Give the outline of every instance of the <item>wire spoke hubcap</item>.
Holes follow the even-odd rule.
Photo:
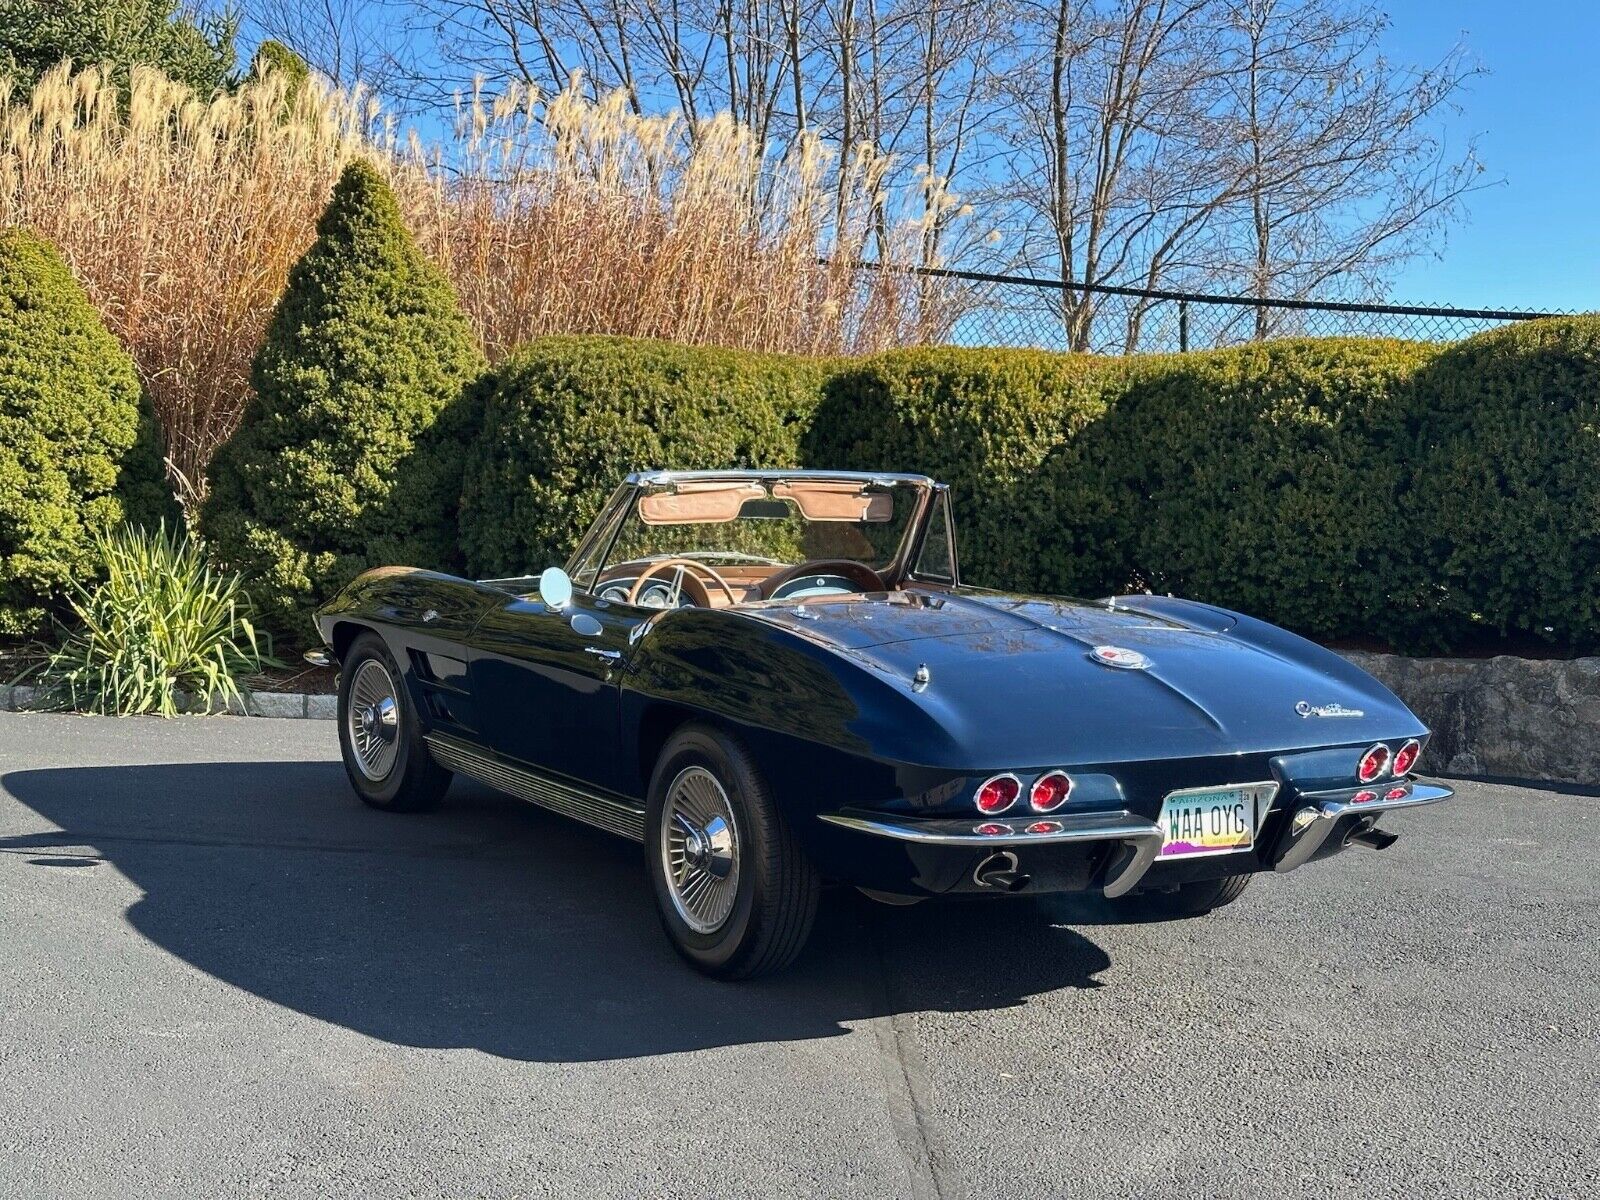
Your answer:
[[[662,827],[660,851],[669,892],[678,915],[696,932],[708,935],[724,925],[732,911],[739,883],[739,847],[734,815],[726,793],[711,771],[693,765],[680,772],[668,790]]]
[[[376,659],[367,659],[358,667],[350,688],[346,720],[350,743],[358,769],[367,779],[378,782],[387,778],[396,762],[399,728],[398,691],[386,667]]]

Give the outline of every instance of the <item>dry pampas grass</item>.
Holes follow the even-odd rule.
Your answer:
[[[727,115],[686,130],[676,116],[638,117],[619,94],[591,102],[576,86],[549,97],[523,90],[461,102],[452,139],[430,146],[383,121],[374,98],[310,84],[291,95],[286,81],[268,75],[206,102],[152,70],[136,70],[126,109],[105,72],[61,65],[25,99],[0,89],[0,223],[29,225],[60,247],[110,326],[134,356],[165,432],[169,462],[181,497],[194,499],[214,450],[233,432],[248,396],[250,363],[291,265],[309,244],[332,185],[351,156],[366,155],[388,173],[419,244],[450,274],[491,358],[543,333],[614,333],[740,348],[819,354],[857,353],[935,339],[954,318],[954,298],[927,279],[849,268],[860,257],[897,265],[915,261],[929,226],[957,202],[928,180],[904,197],[889,194],[884,159],[861,152],[842,162],[813,137],[774,157]]]

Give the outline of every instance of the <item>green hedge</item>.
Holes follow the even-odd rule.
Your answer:
[[[1189,596],[1270,618],[1311,636],[1336,637],[1371,632],[1386,610],[1392,556],[1408,550],[1396,513],[1397,495],[1410,476],[1403,421],[1413,375],[1437,353],[1425,345],[1375,339],[1282,340],[1238,349],[1136,359],[1107,365],[1098,379],[1107,403],[1105,418],[1086,429],[1067,452],[1058,452],[1040,476],[1044,490],[1060,495],[1097,497],[1088,520],[1064,506],[1040,532],[1040,581],[1047,589],[1095,593],[1139,589]]]
[[[346,169],[318,226],[318,238],[294,268],[253,366],[253,397],[239,429],[213,462],[201,526],[224,564],[244,573],[264,620],[293,643],[310,636],[309,611],[367,566],[394,563],[446,569],[456,563],[455,501],[459,493],[459,445],[438,445],[431,427],[483,370],[484,358],[450,283],[420,252],[403,225],[394,193],[372,167],[358,161]]]
[[[1403,531],[1392,564],[1398,576],[1409,565],[1394,633],[1395,639],[1430,650],[1477,644],[1508,634],[1523,634],[1567,647],[1600,648],[1600,315],[1531,321],[1482,334],[1445,349],[1414,374],[1406,421],[1411,440],[1405,449],[1407,487],[1400,497],[1398,526]]]
[[[654,468],[783,467],[800,463],[800,439],[815,409],[827,365],[822,361],[619,338],[562,336],[539,339],[490,371],[468,401],[470,417],[460,423],[477,429],[466,450],[459,537],[468,568],[479,577],[516,575],[564,561],[605,500],[628,471]]]
[[[608,337],[547,337],[486,372],[458,401],[449,398],[476,358],[436,289],[425,311],[354,342],[360,353],[333,354],[326,345],[345,325],[280,317],[258,373],[265,398],[215,478],[215,501],[253,514],[244,544],[265,548],[255,573],[304,606],[360,565],[387,559],[463,567],[475,576],[520,575],[563,560],[624,473],[654,467],[800,466],[923,471],[953,485],[964,578],[984,585],[1090,596],[1149,587],[1237,608],[1319,638],[1378,636],[1406,649],[1452,650],[1520,634],[1587,651],[1600,644],[1600,317],[1529,322],[1446,347],[1373,339],[1286,340],[1222,351],[1116,359],[1015,350],[925,349],[830,362]],[[396,343],[433,373],[420,391],[412,367],[391,378]],[[217,534],[232,562],[249,565],[238,538]]]
[[[468,435],[460,536],[468,567],[482,575],[521,573],[561,560],[625,471],[656,466],[781,465],[923,471],[953,485],[964,579],[990,586],[1086,595],[1150,588],[1240,609],[1319,638],[1378,636],[1404,648],[1446,650],[1518,633],[1588,650],[1600,642],[1600,318],[1569,318],[1496,331],[1447,348],[1379,339],[1285,340],[1223,351],[1117,359],[1008,350],[926,349],[827,363],[610,338],[552,338],[536,343],[487,376],[454,425]]]
[[[21,229],[0,230],[0,634],[16,636],[39,632],[70,581],[86,579],[96,571],[90,531],[111,527],[125,515],[124,495],[138,519],[158,518],[171,500],[161,481],[160,455],[154,446],[154,430],[131,359],[108,331],[62,260],[46,242]]]
[[[1036,542],[1039,530],[1068,508],[1083,516],[1081,507],[1038,488],[1039,468],[1051,451],[1070,442],[1105,412],[1094,357],[1030,351],[936,348],[891,352],[843,365],[826,382],[823,402],[803,447],[809,466],[922,472],[951,485],[963,579],[995,587],[1034,588],[1039,582]]]

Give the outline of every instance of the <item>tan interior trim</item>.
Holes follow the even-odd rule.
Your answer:
[[[736,519],[746,500],[765,498],[766,491],[759,483],[684,483],[674,492],[655,492],[642,497],[639,502],[639,517],[645,524],[662,525],[700,523],[727,523]]]
[[[769,494],[759,482],[716,482],[682,483],[676,490],[651,493],[639,499],[639,518],[649,525],[704,523],[727,523],[735,520],[746,501],[763,499]],[[867,491],[859,483],[808,480],[773,484],[771,496],[793,502],[808,521],[821,522],[882,523],[893,519],[895,498],[887,491]]]
[[[796,482],[781,482],[774,485],[772,493],[776,498],[793,500],[808,520],[882,523],[892,519],[894,511],[893,495],[885,491],[866,492],[858,483],[805,480]]]

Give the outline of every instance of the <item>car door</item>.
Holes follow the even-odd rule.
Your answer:
[[[536,596],[514,597],[487,613],[474,632],[470,669],[479,729],[486,744],[498,753],[536,769],[615,791],[621,783],[620,724],[620,678],[632,630],[642,619],[642,614],[578,593],[564,609],[553,609]]]

